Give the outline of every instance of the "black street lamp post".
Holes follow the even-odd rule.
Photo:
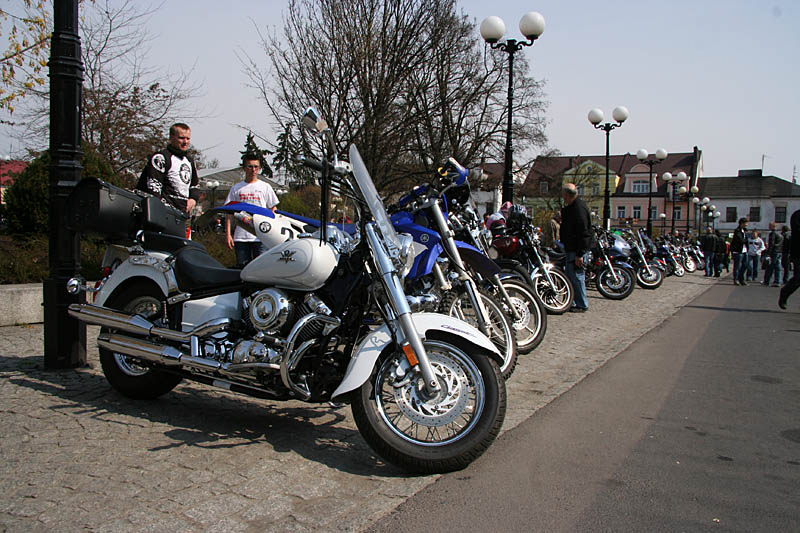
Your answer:
[[[690,232],[690,220],[689,213],[691,210],[691,206],[694,205],[695,207],[695,212],[693,216],[696,216],[697,205],[700,199],[695,196],[699,191],[699,188],[696,186],[691,186],[688,192],[690,193],[687,197],[687,213],[686,234],[688,235]]]
[[[522,17],[518,27],[527,40],[519,41],[507,38],[505,42],[498,42],[503,36],[505,32],[505,24],[499,17],[493,16],[487,17],[481,24],[480,30],[482,38],[494,49],[498,49],[509,54],[509,67],[507,123],[504,169],[504,175],[502,187],[502,202],[513,202],[514,187],[512,170],[513,158],[512,136],[513,116],[513,76],[514,54],[526,46],[532,46],[545,29],[545,21],[543,16],[536,12],[529,12]]]
[[[674,233],[675,227],[675,205],[678,200],[678,185],[688,178],[685,172],[682,171],[673,176],[670,172],[666,172],[662,175],[662,179],[667,183],[672,185],[672,196],[671,200],[672,204],[671,223],[671,233]],[[686,191],[685,187],[681,187],[681,194],[684,194]]]
[[[78,0],[62,0],[54,2],[53,30],[49,66],[50,88],[50,153],[51,159],[49,193],[49,260],[50,274],[43,284],[44,322],[44,367],[49,368],[69,368],[86,365],[86,326],[68,315],[68,306],[72,303],[85,303],[84,293],[70,295],[66,289],[66,281],[80,273],[80,235],[66,228],[66,200],[82,175],[80,135],[81,86],[83,71],[79,33]]]
[[[612,115],[617,124],[608,122],[601,125],[604,117],[602,110],[595,108],[591,110],[588,115],[588,119],[593,126],[597,129],[603,130],[606,134],[605,179],[604,206],[603,211],[603,224],[606,230],[610,230],[610,221],[611,215],[609,175],[610,165],[610,132],[614,129],[621,126],[624,121],[629,117],[629,111],[623,106],[618,106],[613,110]]]
[[[668,154],[666,150],[659,148],[655,154],[655,158],[650,158],[648,152],[641,148],[637,153],[637,158],[644,164],[649,166],[648,206],[647,225],[646,229],[648,236],[652,236],[652,192],[654,187],[653,182],[653,166],[658,164],[667,158]]]
[[[710,200],[708,197],[704,197],[703,199],[698,201],[699,209],[699,214],[696,209],[695,213],[697,220],[697,233],[699,234],[706,229],[703,227],[705,212],[707,211]]]

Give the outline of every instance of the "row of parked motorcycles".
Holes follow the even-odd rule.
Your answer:
[[[393,202],[383,201],[355,145],[348,147],[348,162],[338,159],[332,132],[317,110],[309,107],[300,122],[320,138],[321,159],[303,158],[305,166],[320,172],[322,221],[331,219],[328,210],[331,191],[353,204],[355,224],[333,224],[242,203],[217,208],[258,237],[267,250],[242,269],[225,268],[198,243],[183,237],[183,217],[147,195],[126,191],[90,178],[77,186],[68,203],[69,226],[75,231],[102,234],[110,241],[103,262],[103,278],[93,287],[77,276],[66,285],[78,302],[69,306],[70,317],[101,328],[97,339],[102,369],[111,386],[125,397],[150,400],[167,393],[185,379],[269,400],[340,404],[349,403],[360,434],[381,457],[409,472],[436,473],[462,469],[485,451],[499,434],[506,412],[506,380],[513,374],[519,355],[533,351],[546,335],[548,315],[568,311],[575,292],[564,272],[564,252],[542,246],[540,234],[522,210],[514,209],[490,230],[483,225],[470,198],[469,180],[477,175],[450,158],[430,180]],[[627,230],[614,234],[595,228],[596,242],[586,276],[606,298],[623,299],[638,285],[646,289],[657,289],[666,274],[683,275],[698,252],[666,242],[654,243],[645,235]],[[82,293],[93,293],[93,303],[83,303]]]

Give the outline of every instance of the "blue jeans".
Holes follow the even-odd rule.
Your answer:
[[[705,267],[705,276],[714,276],[715,257],[715,253],[712,251],[704,251]]]
[[[759,255],[747,255],[747,280],[756,280],[758,273],[758,269],[760,262],[761,257],[759,253]]]
[[[574,298],[574,306],[583,309],[588,309],[588,302],[585,283],[585,270],[582,268],[577,268],[575,264],[576,254],[575,252],[566,252],[566,274],[573,286],[575,295]]]
[[[234,248],[237,264],[237,268],[242,268],[253,259],[254,259],[264,252],[262,243],[259,241],[234,241]]]
[[[779,254],[774,254],[767,257],[768,262],[764,270],[764,279],[763,281],[765,285],[769,285],[771,279],[773,279],[773,283],[777,285],[781,283],[782,271],[781,258]]]
[[[743,282],[745,277],[745,273],[747,269],[747,253],[735,253],[735,252],[731,254],[733,258],[733,277],[734,281]]]

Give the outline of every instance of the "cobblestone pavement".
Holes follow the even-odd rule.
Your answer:
[[[101,373],[94,345],[89,352],[90,368],[61,371],[43,371],[42,325],[0,327],[0,531],[257,531],[360,530],[433,481],[437,476],[411,477],[379,460],[362,440],[347,408],[264,401],[185,382],[171,393],[155,401],[139,402],[124,398],[112,390]],[[609,301],[590,289],[590,312],[549,317],[547,337],[533,353],[522,357],[509,383],[509,408],[503,431],[511,429],[567,390],[719,280],[697,273],[680,278],[669,277],[658,291],[637,290],[625,301]],[[89,328],[90,346],[98,329]]]

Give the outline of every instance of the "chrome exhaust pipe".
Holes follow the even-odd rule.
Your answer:
[[[207,371],[220,371],[223,366],[221,362],[188,355],[173,347],[160,345],[146,340],[113,333],[101,333],[98,338],[98,347],[117,353],[150,362],[158,363],[168,366],[182,366]]]
[[[154,336],[178,342],[187,343],[191,341],[192,337],[205,337],[228,329],[233,322],[230,318],[217,318],[204,323],[187,332],[176,331],[166,328],[157,327],[149,321],[139,315],[132,315],[120,312],[109,308],[87,304],[71,304],[68,309],[68,314],[74,318],[88,324],[107,327],[133,334],[143,336]]]

